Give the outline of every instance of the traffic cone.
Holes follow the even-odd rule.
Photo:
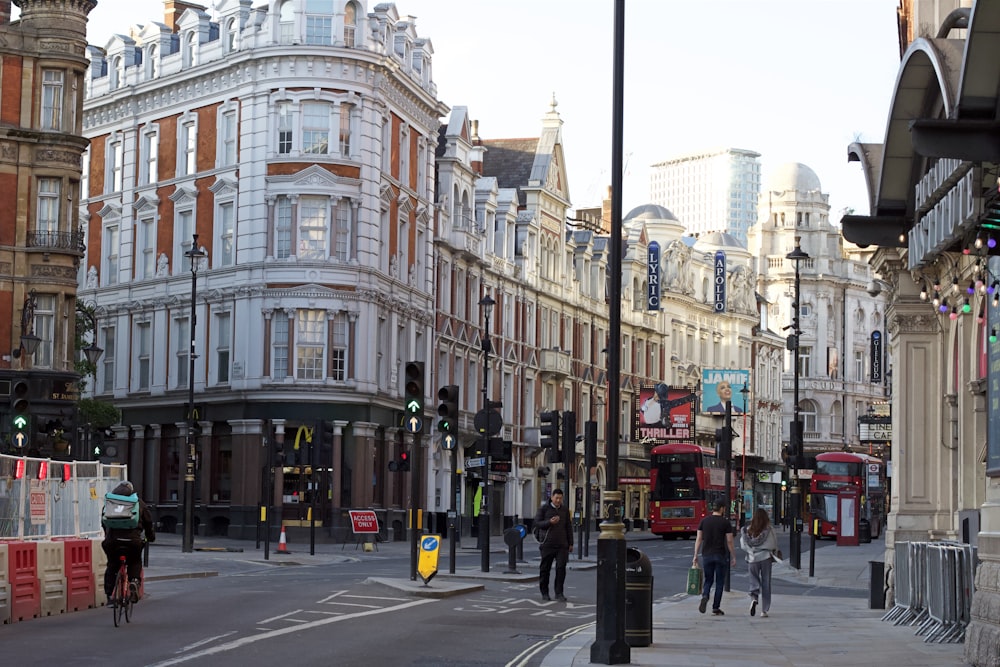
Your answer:
[[[277,553],[291,553],[287,548],[287,543],[286,536],[285,527],[286,526],[282,525],[281,530]]]

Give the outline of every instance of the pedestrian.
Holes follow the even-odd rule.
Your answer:
[[[539,583],[542,600],[551,601],[549,594],[550,573],[554,560],[556,569],[554,587],[556,600],[565,602],[564,585],[569,554],[573,548],[573,535],[572,524],[568,510],[563,504],[563,491],[557,488],[552,491],[550,499],[539,508],[534,520],[534,527],[538,539],[541,558],[539,573]]]
[[[699,550],[701,551],[704,580],[701,600],[699,606],[699,612],[705,613],[711,590],[714,582],[715,590],[712,611],[713,615],[724,615],[721,605],[724,584],[728,567],[736,565],[733,527],[728,518],[722,516],[726,505],[725,501],[715,501],[712,514],[701,520],[697,531],[693,563],[697,565]]]
[[[771,603],[772,556],[778,548],[777,538],[766,511],[759,507],[754,513],[751,523],[741,530],[740,540],[741,548],[746,551],[750,584],[749,593],[751,600],[749,614],[754,617],[759,602],[762,606],[762,616],[767,618]]]

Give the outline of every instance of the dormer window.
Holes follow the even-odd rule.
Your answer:
[[[332,44],[333,24],[333,5],[332,0],[306,0],[305,4],[306,20],[306,44],[327,45]]]
[[[278,39],[281,44],[291,44],[294,40],[294,5],[292,0],[286,0],[281,5],[279,11],[279,32]]]
[[[236,50],[237,26],[237,22],[236,18],[231,18],[226,22],[225,39],[225,47],[227,54]]]
[[[356,46],[356,33],[358,9],[354,2],[348,2],[345,7],[344,14],[344,40],[345,46],[352,48]]]
[[[190,31],[184,35],[182,61],[184,67],[189,67],[194,65],[194,54],[196,41],[194,31]]]

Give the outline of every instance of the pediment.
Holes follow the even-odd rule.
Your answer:
[[[150,209],[155,210],[159,204],[159,198],[154,190],[146,193],[142,193],[138,195],[133,205],[133,210],[140,212]]]
[[[218,197],[223,197],[227,195],[234,195],[238,194],[238,184],[235,179],[221,177],[217,177],[216,181],[209,186],[209,190]]]
[[[121,218],[121,205],[114,201],[109,201],[98,211],[98,215],[104,220],[117,218]]]
[[[184,201],[188,199],[193,200],[198,196],[198,191],[192,186],[178,185],[173,193],[168,197],[172,202],[177,203]]]

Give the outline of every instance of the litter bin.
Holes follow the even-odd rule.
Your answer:
[[[631,547],[626,549],[625,577],[625,640],[630,646],[641,647],[649,646],[652,642],[652,588],[653,580],[651,563],[648,557],[639,550]]]
[[[858,534],[860,543],[871,543],[872,539],[870,522],[864,518],[860,518],[859,523]]]
[[[885,605],[884,562],[878,561],[870,561],[870,582],[869,609],[884,609]]]

